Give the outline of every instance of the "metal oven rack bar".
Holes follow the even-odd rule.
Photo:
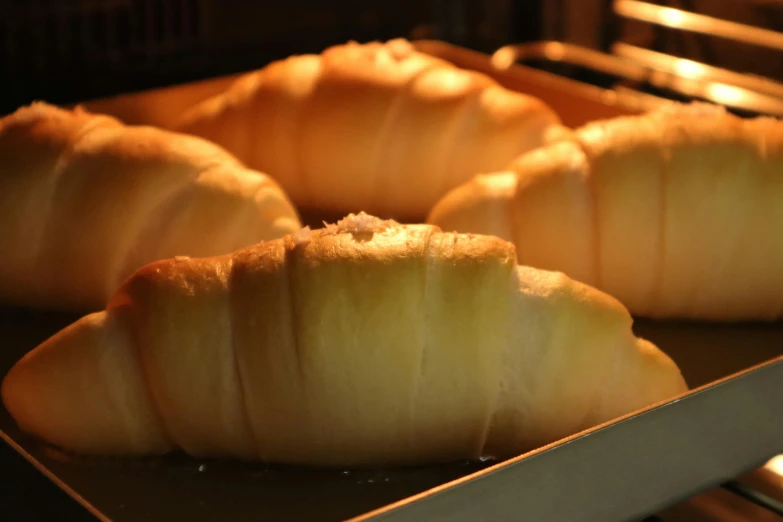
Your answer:
[[[513,44],[502,47],[495,52],[492,58],[493,65],[499,69],[507,69],[517,62],[535,60],[542,62],[576,66],[617,77],[617,82],[609,89],[613,95],[625,97],[629,102],[649,106],[670,101],[659,95],[645,93],[639,86],[647,85],[687,98],[694,98],[751,113],[783,116],[783,84],[771,79],[744,74],[711,65],[658,52],[624,42],[616,42],[611,47],[611,54],[562,42],[545,41],[525,44]],[[620,20],[631,20],[669,29],[704,34],[741,43],[783,51],[783,33],[635,0],[614,0],[613,10]]]
[[[667,7],[636,0],[615,0],[613,6],[614,13],[623,18],[635,20],[669,28],[719,37],[735,41],[779,50],[783,50],[783,33],[739,23],[723,20],[713,17],[674,8]]]
[[[492,64],[500,70],[507,69],[517,62],[533,60],[577,66],[590,70],[615,76],[619,79],[609,90],[614,96],[628,98],[624,102],[647,107],[672,102],[668,98],[643,92],[637,85],[648,84],[657,88],[671,91],[683,97],[701,99],[705,101],[757,114],[766,114],[783,117],[783,84],[768,79],[753,77],[694,61],[670,56],[627,44],[618,43],[613,46],[613,54],[555,41],[503,46],[492,55]]]

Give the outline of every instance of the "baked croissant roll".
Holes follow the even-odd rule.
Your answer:
[[[496,238],[445,233],[429,225],[403,226],[360,213],[316,231],[306,230],[220,257],[159,261],[144,267],[127,280],[104,311],[85,316],[29,353],[9,372],[2,384],[2,401],[23,430],[60,447],[88,454],[150,455],[178,448],[197,457],[224,457],[326,466],[362,466],[430,463],[492,455],[514,455],[684,392],[687,388],[676,365],[651,343],[633,336],[630,315],[615,299],[559,274],[516,266],[513,245]]]
[[[90,114],[82,110],[64,110],[42,103],[31,104],[0,120],[0,200],[0,302],[37,307],[88,310],[102,309],[115,289],[131,272],[152,261],[179,255],[207,256],[223,254],[298,230],[301,225],[295,209],[276,183],[265,175],[245,169],[231,154],[201,139],[152,128],[126,126],[111,117]]]
[[[502,168],[517,155],[541,145],[545,132],[560,122],[556,114],[536,98],[507,90],[485,75],[457,68],[447,62],[415,50],[409,42],[399,39],[385,43],[349,44],[330,47],[321,54],[296,56],[274,62],[262,69],[240,77],[228,90],[193,107],[173,126],[176,130],[201,136],[224,147],[249,166],[267,173],[277,179],[298,207],[343,215],[360,211],[406,219],[422,220],[439,197],[477,172]]]
[[[669,108],[646,114],[590,123],[546,147],[520,157],[507,172],[478,176],[449,193],[433,209],[428,221],[446,230],[497,235],[514,243],[521,263],[544,269],[561,271],[618,298],[633,314],[641,316],[726,321],[776,319],[783,310],[783,123],[771,118],[741,119],[715,106],[696,104]]]

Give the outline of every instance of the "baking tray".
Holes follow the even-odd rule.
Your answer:
[[[681,399],[518,458],[499,463],[463,462],[442,466],[389,470],[314,470],[189,459],[181,456],[141,461],[78,459],[44,447],[20,432],[4,409],[0,410],[0,437],[99,519],[116,522],[185,520],[204,521],[236,520],[344,520],[355,516],[363,520],[536,520],[559,521],[589,520],[614,521],[646,515],[761,465],[783,448],[783,324],[717,326],[681,323],[656,323],[636,320],[636,332],[654,341],[677,361],[691,385],[709,385]],[[21,355],[75,319],[76,315],[0,308],[0,336],[3,340],[0,369],[3,375]],[[740,376],[719,380],[744,369]]]
[[[115,522],[187,520],[387,520],[596,521],[609,522],[641,518],[758,467],[783,450],[783,323],[716,325],[698,323],[635,321],[636,333],[653,341],[679,364],[693,392],[505,462],[461,462],[440,466],[385,470],[321,470],[190,459],[184,456],[139,460],[85,460],[59,453],[32,440],[19,431],[6,411],[0,408],[0,439],[96,518]],[[505,71],[493,71],[488,56],[438,42],[418,42],[420,48],[464,67],[487,71],[509,87],[533,93],[557,109],[568,125],[579,125],[591,119],[626,114],[635,110],[599,90],[542,72],[516,65]],[[85,103],[90,109],[115,115],[128,122],[166,125],[189,105],[221,89],[231,78],[219,79]],[[77,315],[0,307],[0,372],[4,375],[15,361],[43,340],[76,319]]]

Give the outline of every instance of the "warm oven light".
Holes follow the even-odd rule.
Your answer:
[[[765,466],[766,469],[774,473],[783,479],[783,455],[778,455],[769,461]]]

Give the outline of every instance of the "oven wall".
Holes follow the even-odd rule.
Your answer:
[[[262,2],[241,0],[41,0],[0,0],[0,109],[2,115],[37,98],[56,103],[68,103],[254,69],[278,58],[297,53],[318,52],[327,46],[351,40],[365,41],[398,37],[437,38],[487,52],[512,40],[529,41],[539,37],[541,1],[487,0],[266,0]]]

